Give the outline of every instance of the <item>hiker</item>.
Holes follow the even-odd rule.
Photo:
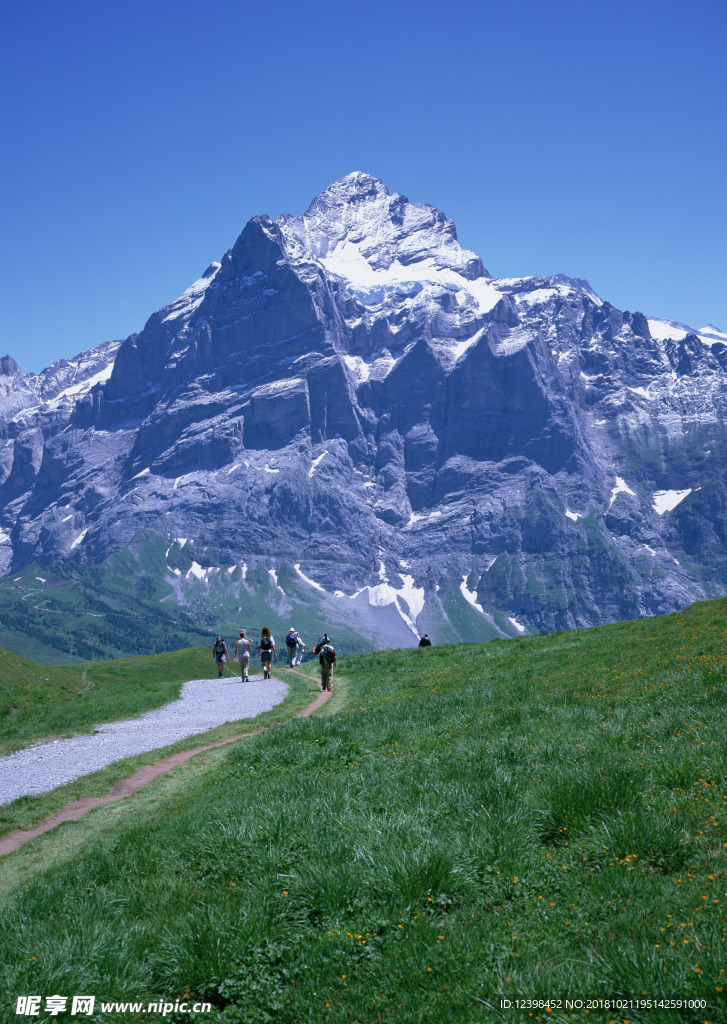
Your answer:
[[[289,669],[300,664],[300,650],[306,646],[299,637],[298,633],[291,627],[285,639],[289,660]]]
[[[277,657],[277,654],[274,640],[268,627],[262,627],[261,634],[257,650],[262,664],[263,672],[263,678],[267,679],[271,678],[271,666],[273,657]]]
[[[313,654],[318,655],[321,668],[321,691],[332,690],[332,680],[333,668],[336,663],[336,652],[331,643],[327,633],[324,633],[324,638],[313,648]]]
[[[236,643],[234,659],[235,663],[239,661],[241,674],[241,681],[245,682],[249,681],[249,666],[251,650],[250,642],[246,638],[244,630],[240,630],[240,638]]]
[[[419,640],[419,648],[430,647],[432,646],[431,640],[429,639],[428,634],[425,633],[423,637]]]
[[[213,652],[213,656],[218,668],[218,679],[223,676],[225,662],[228,660],[229,656],[225,643],[222,637],[218,636],[215,643],[212,648]]]

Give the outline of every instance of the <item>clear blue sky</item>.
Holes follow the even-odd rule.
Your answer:
[[[352,170],[368,171],[411,199],[436,205],[455,221],[461,242],[478,253],[493,276],[563,273],[587,278],[600,295],[620,307],[702,326],[710,321],[727,330],[727,8],[717,0],[684,2],[645,0],[452,0],[447,4],[430,0],[247,3],[243,0],[127,0],[110,3],[40,0],[5,6],[0,54],[2,96],[0,355],[11,353],[25,370],[37,371],[50,362],[141,329],[148,315],[180,293],[233,243],[250,215],[300,213],[325,186]]]

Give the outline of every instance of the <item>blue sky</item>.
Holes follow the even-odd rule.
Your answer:
[[[26,372],[141,328],[150,313],[179,294],[234,242],[249,216],[301,212],[324,187],[354,169],[370,172],[412,200],[436,205],[455,221],[462,244],[476,251],[494,276],[564,273],[588,279],[599,294],[617,306],[702,326],[709,322],[727,330],[727,74],[727,8],[716,0],[684,3],[607,0],[511,0],[443,3],[424,0],[255,4],[229,0],[127,0],[123,3],[38,2],[6,7],[0,53],[5,159],[0,163],[1,301],[0,355],[11,353]]]

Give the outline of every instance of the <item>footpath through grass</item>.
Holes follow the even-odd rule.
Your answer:
[[[41,740],[92,731],[97,724],[134,717],[159,707],[178,697],[182,684],[192,678],[215,678],[217,673],[210,651],[194,648],[154,655],[64,666],[38,665],[10,651],[0,648],[0,757]],[[234,675],[226,666],[226,675]]]
[[[0,649],[0,757],[34,743],[91,731],[99,724],[136,717],[176,699],[185,681],[196,678],[215,680],[218,674],[210,652],[199,647],[174,652],[69,666],[50,667],[35,664],[7,650]],[[289,693],[282,704],[253,718],[227,723],[168,745],[129,757],[44,794],[19,798],[11,803],[0,805],[0,837],[17,829],[27,829],[78,798],[104,795],[121,779],[127,778],[138,768],[176,753],[292,717],[314,699],[314,691],[302,679],[276,670],[276,674],[288,685]],[[228,663],[224,676],[239,678]]]
[[[190,776],[189,782],[129,798],[123,823],[97,831],[68,857],[54,847],[46,867],[8,896],[0,914],[0,975],[11,1020],[16,995],[90,993],[100,1000],[203,999],[213,1005],[205,1020],[237,1024],[348,1022],[603,1021],[660,1024],[727,1021],[727,810],[725,600],[696,605],[680,615],[548,636],[341,659],[338,671],[348,677],[348,702],[337,713],[281,725],[220,755],[212,770]],[[143,1014],[96,1011],[95,1021],[152,1019]],[[553,1000],[551,1007],[500,1008],[502,1000]],[[617,1000],[617,1007],[599,1008],[598,999]],[[172,1012],[165,1020],[190,1020]]]

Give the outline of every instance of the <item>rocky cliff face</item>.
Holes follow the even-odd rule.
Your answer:
[[[152,316],[141,333],[26,377],[8,356],[0,364],[0,565],[5,576],[30,566],[99,566],[156,538],[165,558],[153,568],[138,564],[165,605],[214,609],[217,622],[306,615],[383,646],[408,642],[425,630],[441,641],[560,629],[676,610],[696,598],[725,593],[725,334],[620,311],[599,298],[585,281],[561,277],[494,280],[476,255],[460,248],[454,226],[440,211],[393,194],[370,175],[355,173],[328,188],[302,216],[253,217],[229,252],[174,302]]]

